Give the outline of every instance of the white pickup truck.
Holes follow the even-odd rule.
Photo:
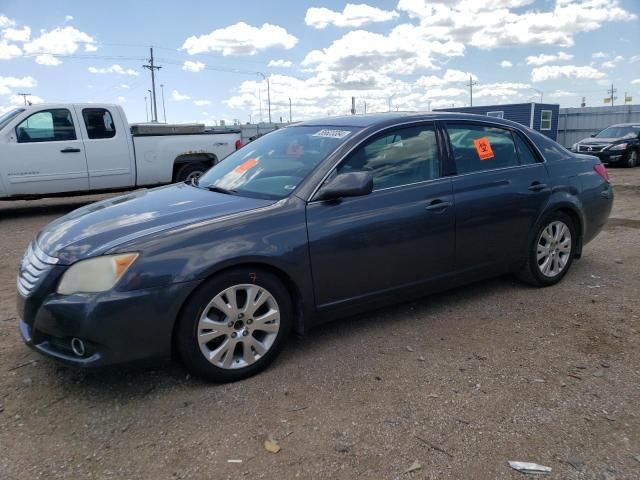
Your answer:
[[[0,199],[32,198],[74,193],[123,189],[192,180],[241,146],[241,134],[239,130],[227,129],[206,130],[204,125],[192,124],[183,125],[149,124],[129,125],[122,107],[116,105],[96,104],[40,104],[12,110],[0,116]]]

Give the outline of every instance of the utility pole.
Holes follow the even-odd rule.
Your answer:
[[[161,89],[161,95],[162,101],[163,113],[164,123],[167,123],[166,112],[165,104],[164,89],[164,84],[162,84],[160,85]]]
[[[153,51],[153,47],[150,47],[150,55],[149,64],[141,66],[144,68],[149,69],[151,73],[152,87],[153,92],[152,97],[152,121],[157,122],[158,120],[157,112],[157,108],[155,84],[155,71],[161,69],[161,66],[155,66],[154,63]]]
[[[609,95],[611,106],[614,106],[614,101],[617,97],[616,98],[615,93],[617,93],[617,89],[615,89],[613,83],[611,85],[611,89],[606,92],[609,94]]]
[[[351,114],[354,115],[356,114],[355,97],[352,96],[351,99],[352,106],[351,107]]]
[[[471,74],[469,77],[469,84],[468,82],[470,97],[470,106],[473,106],[473,86],[477,84],[477,83],[475,80],[474,82]]]
[[[145,108],[146,118],[146,122],[149,122],[149,113],[147,103],[147,96],[144,97],[145,103]]]
[[[292,123],[292,104],[290,96],[289,99],[289,123]]]
[[[261,72],[255,72],[259,75],[262,76],[264,80],[266,80],[267,85],[268,101],[268,114],[269,124],[271,124],[271,114],[270,93],[270,84],[269,77],[263,73]]]
[[[32,94],[28,93],[20,93],[16,94],[19,96],[23,96],[24,104],[24,106],[27,106],[27,96],[29,96]]]

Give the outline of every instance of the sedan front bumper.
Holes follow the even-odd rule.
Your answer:
[[[123,292],[113,291],[97,294],[79,294],[66,296],[53,293],[43,294],[39,291],[26,298],[19,294],[17,299],[21,334],[26,344],[40,353],[55,360],[78,367],[100,367],[131,363],[145,363],[170,358],[172,347],[172,332],[181,307],[198,282],[187,282],[148,289]],[[73,338],[81,339],[86,347],[83,355],[75,354],[70,344]]]

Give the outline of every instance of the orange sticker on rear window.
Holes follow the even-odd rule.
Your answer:
[[[237,173],[243,173],[250,169],[254,167],[259,163],[257,159],[252,158],[247,160],[233,170]]]
[[[487,160],[495,157],[491,147],[490,143],[487,137],[482,137],[474,140],[474,144],[480,160]]]

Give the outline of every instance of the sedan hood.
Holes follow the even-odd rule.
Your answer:
[[[599,145],[604,144],[608,144],[613,143],[622,139],[616,138],[600,138],[590,137],[585,139],[584,139],[579,142],[582,145],[590,145],[595,144]]]
[[[37,237],[38,246],[47,255],[58,258],[61,264],[70,264],[82,258],[98,255],[126,241],[196,222],[213,219],[270,205],[275,201],[249,198],[214,192],[185,184],[177,184],[150,190],[141,190],[88,205],[72,212],[56,220],[44,228]]]

